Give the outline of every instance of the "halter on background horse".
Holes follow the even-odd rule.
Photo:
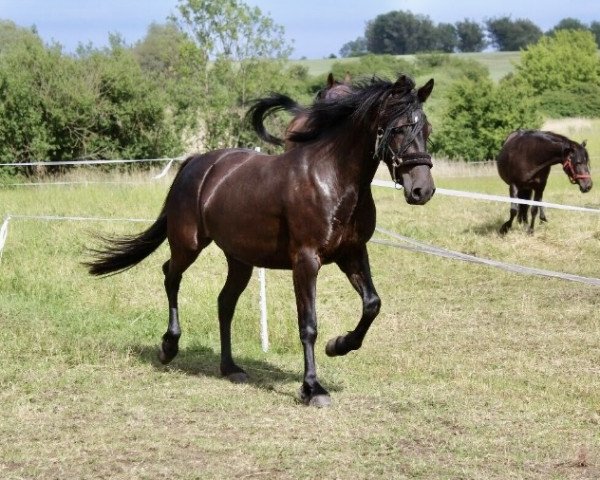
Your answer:
[[[304,356],[304,379],[300,392],[301,401],[321,407],[330,403],[330,396],[317,379],[314,351],[317,329],[315,304],[317,275],[322,265],[336,263],[362,298],[362,315],[355,329],[327,342],[326,353],[331,356],[343,355],[359,348],[380,307],[380,301],[372,282],[366,244],[375,229],[375,208],[370,185],[380,161],[385,162],[396,178],[401,177],[407,203],[424,205],[434,193],[430,155],[425,151],[429,127],[421,106],[433,89],[433,79],[416,91],[413,80],[402,75],[395,83],[378,81],[353,89],[352,93],[334,101],[317,101],[307,112],[306,127],[290,136],[297,146],[281,155],[266,155],[245,149],[226,149],[188,157],[177,173],[158,218],[147,230],[137,235],[108,239],[87,264],[92,275],[105,275],[125,270],[144,260],[168,237],[171,257],[163,266],[169,309],[169,323],[159,353],[160,360],[166,364],[176,356],[181,333],[178,314],[178,290],[183,273],[213,240],[225,253],[228,266],[227,280],[218,297],[218,310],[221,344],[220,372],[234,382],[248,381],[247,373],[233,361],[231,347],[231,324],[237,300],[250,281],[253,266],[291,270],[296,298],[299,330]]]
[[[512,198],[530,200],[533,192],[533,200],[541,202],[552,164],[561,164],[565,173],[572,184],[578,184],[582,194],[587,192],[593,187],[589,167],[589,156],[585,148],[586,142],[579,144],[561,135],[552,132],[529,130],[517,130],[508,136],[497,158],[497,166],[500,177],[509,185],[509,193]],[[519,223],[527,223],[527,215],[529,206],[524,204],[511,204],[510,219],[501,226],[500,233],[504,234],[508,232],[517,213]],[[531,210],[531,221],[527,231],[533,234],[535,218],[538,212],[538,206],[533,206]],[[543,207],[539,207],[540,221],[547,221]]]

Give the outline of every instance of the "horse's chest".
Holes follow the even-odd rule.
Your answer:
[[[339,250],[366,243],[372,236],[375,226],[375,208],[371,198],[355,200],[346,204],[340,203],[340,206],[332,212],[329,223],[330,227],[329,234],[325,240],[323,247],[324,252],[330,255],[334,255]]]

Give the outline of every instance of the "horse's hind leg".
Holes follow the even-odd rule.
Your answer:
[[[531,211],[531,221],[529,226],[528,233],[532,234],[534,231],[534,225],[535,219],[539,209],[540,213],[540,221],[546,221],[545,213],[543,212],[542,207],[532,206]],[[541,188],[536,188],[534,192],[534,200],[538,202],[542,200],[543,193],[545,186],[544,184]]]
[[[373,321],[379,313],[381,302],[373,284],[370,269],[366,245],[363,245],[361,249],[355,252],[351,252],[341,259],[337,261],[338,265],[347,276],[352,285],[360,295],[362,300],[362,316],[356,328],[345,335],[334,338],[328,341],[326,348],[327,355],[331,356],[346,355],[349,351],[359,349]]]
[[[519,205],[515,203],[511,203],[510,212],[510,217],[508,221],[504,223],[500,229],[500,234],[502,235],[506,234],[511,227],[514,219],[517,216]],[[512,198],[517,198],[518,191],[515,185],[511,184],[509,188],[509,196]]]
[[[528,217],[529,205],[525,204],[519,204],[518,223],[528,223]],[[522,200],[531,200],[532,194],[532,189],[519,189],[517,197]]]
[[[211,241],[207,241],[198,248],[193,250],[174,248],[173,243],[171,246],[171,257],[163,266],[163,272],[165,276],[164,283],[169,305],[169,319],[167,331],[162,338],[162,343],[159,352],[159,360],[164,364],[168,363],[178,354],[178,343],[181,333],[178,315],[178,294],[181,280],[184,272],[195,260],[198,256],[200,252]]]
[[[220,366],[221,374],[230,380],[235,383],[243,383],[247,381],[248,377],[245,371],[234,363],[232,355],[231,344],[231,325],[236,305],[241,294],[247,286],[252,274],[252,266],[243,263],[227,255],[228,272],[226,281],[218,297],[218,311],[220,331],[221,349],[221,362]]]

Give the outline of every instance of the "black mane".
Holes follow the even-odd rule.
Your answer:
[[[412,110],[421,107],[415,89],[415,83],[410,77],[404,76],[396,83],[377,78],[353,86],[352,92],[345,96],[330,100],[319,100],[306,110],[307,118],[306,124],[302,131],[291,132],[289,140],[296,143],[302,143],[318,141],[338,132],[343,128],[350,137],[356,129],[387,127],[394,121]],[[372,125],[380,115],[379,126]]]

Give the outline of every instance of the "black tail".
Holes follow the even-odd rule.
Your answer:
[[[150,255],[154,251],[163,243],[167,236],[167,218],[163,208],[163,211],[153,225],[143,232],[137,235],[112,238],[100,237],[104,244],[102,249],[90,249],[94,259],[83,264],[88,267],[89,274],[100,276],[124,271],[134,266]]]
[[[306,110],[289,97],[285,95],[277,93],[271,93],[270,96],[261,99],[255,100],[246,115],[253,129],[263,141],[280,146],[283,145],[283,140],[270,134],[266,130],[263,122],[265,118],[279,111],[284,110],[295,115]]]

